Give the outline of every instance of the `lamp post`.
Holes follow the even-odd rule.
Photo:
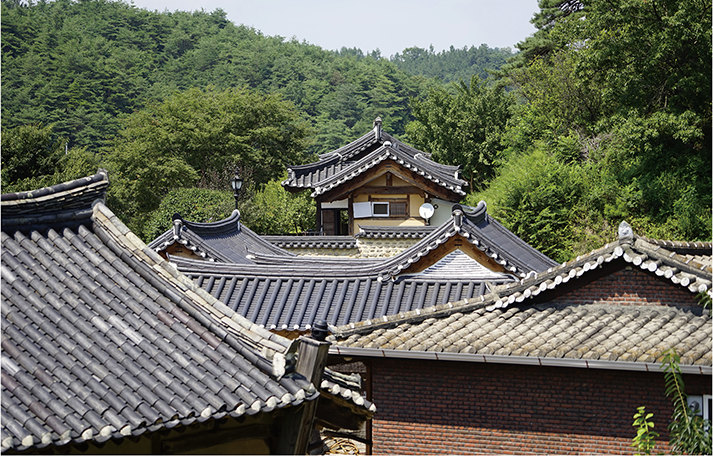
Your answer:
[[[239,177],[238,170],[237,168],[234,176],[231,180],[231,186],[234,192],[235,204],[235,209],[239,208],[238,207],[238,199],[239,195],[243,182],[243,180]]]

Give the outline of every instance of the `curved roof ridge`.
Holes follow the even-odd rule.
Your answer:
[[[102,201],[87,200],[84,193],[62,194],[70,186],[64,186],[54,203],[83,213],[90,202],[91,223],[75,228],[25,232],[8,227],[2,219],[3,339],[3,353],[3,385],[6,373],[13,386],[2,393],[3,429],[2,450],[18,450],[91,441],[99,443],[211,419],[242,416],[295,405],[318,398],[318,389],[287,374],[294,342],[270,332],[230,309],[160,257],[128,229]],[[78,415],[68,396],[55,393],[71,390],[75,385],[85,394],[116,399],[91,401]],[[246,378],[217,391],[209,381],[216,369],[228,372],[232,378]],[[127,384],[134,400],[151,404],[141,408],[126,407]],[[42,217],[56,209],[47,204],[35,216]],[[157,398],[152,392],[161,386],[170,394]],[[190,392],[190,396],[171,396],[169,390]],[[66,408],[73,417],[58,414],[56,407]],[[3,211],[18,200],[2,200]],[[211,366],[204,363],[207,352],[214,356]],[[190,344],[167,343],[187,337]],[[35,197],[25,194],[23,200],[30,204]],[[47,381],[61,389],[46,390]],[[102,177],[87,186],[106,183]],[[66,383],[79,377],[78,385]],[[164,367],[155,372],[156,362]]]
[[[231,232],[239,229],[239,224],[241,216],[239,210],[234,209],[228,217],[221,220],[210,222],[198,222],[186,220],[178,213],[174,214],[174,220],[179,219],[185,227],[200,235],[203,232],[208,232],[211,234],[226,232]]]
[[[339,154],[333,155],[324,154],[320,156],[319,161],[307,164],[299,165],[287,165],[288,170],[300,170],[316,168],[322,166],[337,162],[341,160],[341,156]],[[329,154],[335,154],[333,152]],[[324,156],[324,158],[320,157]]]
[[[299,235],[295,236],[291,235],[263,235],[263,239],[280,248],[322,248],[345,249],[356,249],[357,245],[355,237],[347,235]]]
[[[381,226],[359,225],[360,231],[353,236],[357,238],[422,238],[438,227],[431,225],[423,226]]]
[[[65,193],[72,194],[76,194],[80,191],[99,183],[103,184],[104,190],[108,184],[108,175],[107,171],[103,169],[99,169],[95,175],[81,178],[34,190],[10,193],[0,195],[0,200],[3,202],[15,201],[21,204],[44,199],[57,199],[62,197],[66,197]]]
[[[228,218],[219,221],[203,223],[186,221],[178,214],[173,214],[174,226],[149,243],[148,246],[155,251],[161,251],[176,243],[180,243],[203,258],[229,263],[252,263],[248,257],[250,250],[289,257],[296,255],[274,245],[261,237],[240,222],[240,213],[236,208]]]
[[[106,201],[106,194],[109,183],[107,172],[101,168],[95,175],[35,190],[4,194],[0,196],[2,203],[2,216],[4,225],[9,225],[14,218],[19,225],[26,225],[32,220],[48,222],[52,222],[52,216],[65,213],[75,213],[79,210],[89,210],[96,201]]]
[[[318,157],[322,160],[323,158],[336,157],[341,160],[349,157],[364,150],[368,147],[377,142],[381,142],[381,136],[385,136],[387,134],[382,132],[379,138],[377,138],[373,129],[372,130],[347,144],[337,149],[327,153],[319,154]]]
[[[431,154],[427,154],[421,151],[417,152],[419,153],[414,154],[414,158],[418,160],[422,160],[426,162],[431,166],[438,169],[447,174],[448,172],[455,173],[460,170],[460,165],[449,165],[440,163],[433,160]],[[454,178],[458,177],[454,174]]]
[[[326,192],[374,167],[379,163],[387,159],[392,159],[412,170],[419,173],[429,180],[457,194],[465,196],[466,193],[460,188],[465,185],[465,181],[460,180],[444,174],[437,170],[431,169],[420,164],[410,160],[410,156],[398,148],[390,147],[382,145],[349,167],[345,168],[316,184],[311,197],[315,197]]]

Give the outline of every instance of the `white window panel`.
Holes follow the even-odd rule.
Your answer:
[[[355,219],[360,218],[366,218],[372,216],[372,211],[371,202],[358,202],[353,204],[353,215]]]

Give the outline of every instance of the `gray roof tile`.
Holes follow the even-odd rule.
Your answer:
[[[490,294],[461,303],[437,306],[390,316],[381,321],[367,321],[335,328],[334,339],[339,346],[350,348],[374,348],[382,350],[426,351],[505,356],[620,361],[640,363],[660,362],[664,352],[673,347],[682,357],[682,365],[710,367],[712,359],[710,319],[699,307],[625,306],[601,302],[578,305],[534,300],[544,290],[554,290],[570,280],[590,274],[616,260],[620,261],[620,269],[628,264],[655,276],[657,271],[670,271],[671,287],[678,286],[694,294],[711,289],[710,253],[705,244],[699,254],[701,261],[687,261],[685,256],[663,249],[660,243],[652,243],[645,238],[629,236],[570,262],[527,277],[519,282],[494,287]],[[655,262],[656,268],[649,268],[646,260]]]
[[[101,173],[91,178],[32,193],[2,196],[2,323],[3,329],[2,450],[22,450],[89,440],[100,442],[198,420],[266,411],[316,397],[316,389],[274,369],[269,356],[288,351],[290,342],[258,328],[236,315],[229,318],[216,314],[213,300],[164,262],[142,251],[143,247],[102,203],[107,184],[106,175]]]
[[[306,165],[288,167],[288,178],[282,183],[285,187],[297,190],[307,188],[313,189],[312,197],[319,195],[357,176],[386,159],[394,160],[406,168],[447,189],[455,195],[465,196],[464,188],[468,183],[458,178],[458,167],[440,164],[431,160],[430,155],[412,147],[383,132],[380,125],[375,122],[374,129],[352,142],[332,152],[320,155],[318,162]]]
[[[493,286],[515,281],[515,276],[523,277],[532,271],[543,271],[557,264],[530,247],[487,215],[485,203],[475,208],[454,205],[454,216],[450,221],[430,231],[426,237],[405,251],[391,258],[360,260],[338,258],[256,255],[253,264],[233,264],[199,261],[170,257],[171,261],[202,288],[233,311],[269,329],[309,329],[317,319],[323,319],[334,325],[382,318],[386,316],[484,295]],[[417,273],[409,272],[412,265],[454,236],[461,236],[506,269],[507,273],[492,272],[459,250],[444,254],[438,262]]]
[[[348,236],[300,235],[298,236],[278,235],[263,235],[263,239],[282,249],[358,249],[356,237]]]
[[[283,256],[293,256],[294,254],[281,249],[254,233],[240,222],[240,214],[239,210],[234,210],[230,217],[220,221],[207,223],[198,223],[185,220],[177,214],[174,215],[174,228],[167,231],[148,244],[149,248],[159,252],[176,243],[184,246],[206,260],[231,263],[252,264],[249,258],[250,254],[265,254]]]

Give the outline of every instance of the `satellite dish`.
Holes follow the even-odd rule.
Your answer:
[[[419,207],[419,214],[422,218],[427,220],[431,218],[435,212],[435,209],[433,205],[429,203],[425,203]]]

